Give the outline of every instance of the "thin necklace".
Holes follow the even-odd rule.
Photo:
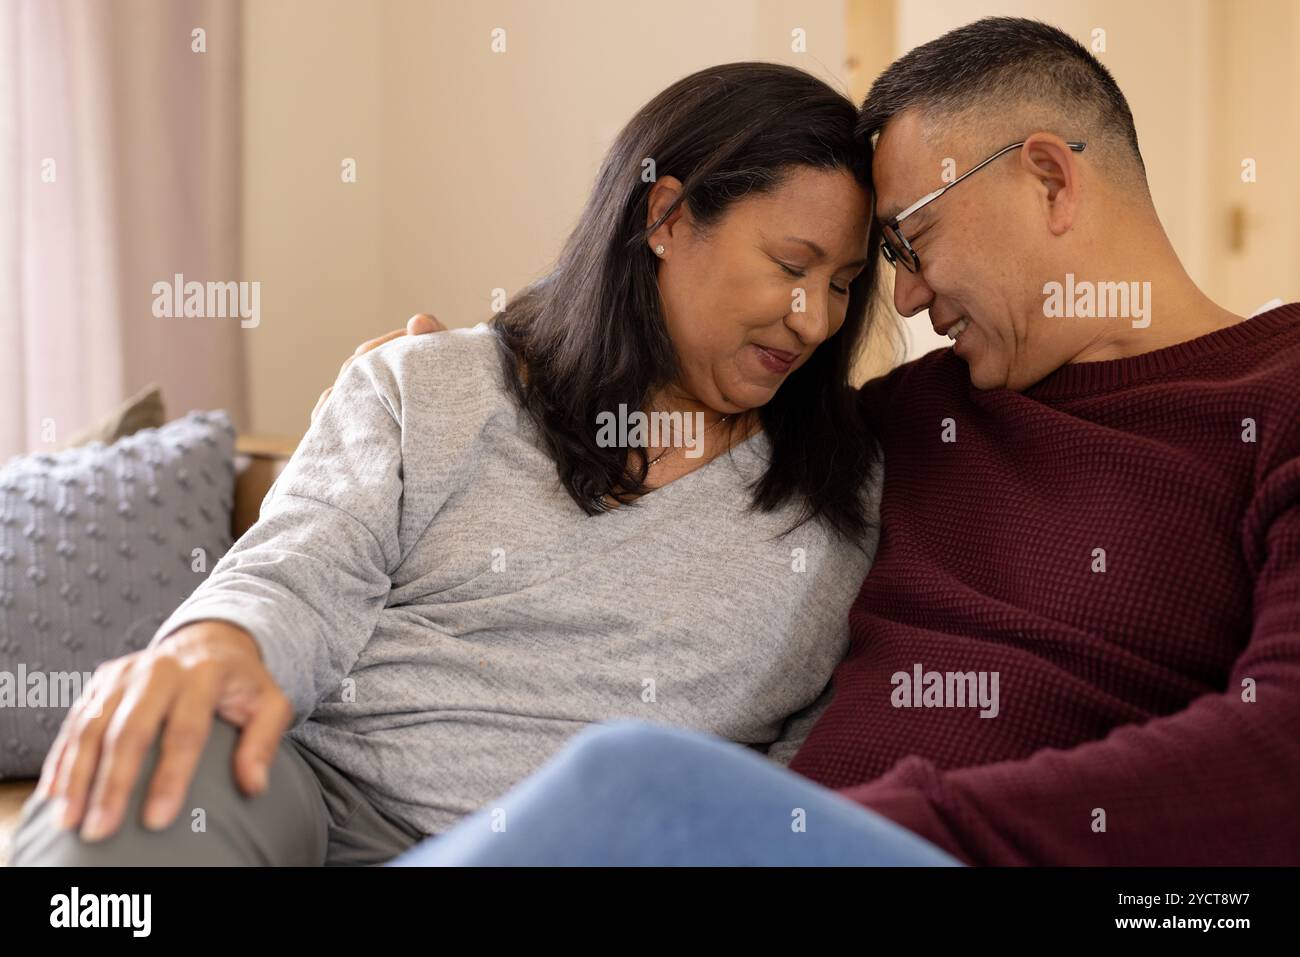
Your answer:
[[[658,462],[677,449],[680,446],[670,446],[654,458],[648,461],[646,465],[647,470],[652,467]],[[701,439],[711,431],[716,428],[724,422],[730,417],[729,414],[723,416],[716,422],[705,430],[701,435]]]
[[[646,466],[647,470],[670,453],[675,450],[676,446],[670,446],[653,459],[648,461]],[[723,416],[716,422],[705,430],[701,437],[720,425],[730,417],[729,414]],[[606,498],[606,494],[596,494],[593,500],[600,502]]]

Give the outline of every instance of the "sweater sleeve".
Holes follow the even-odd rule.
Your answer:
[[[151,642],[154,646],[183,625],[208,618],[232,622],[252,635],[273,678],[294,704],[294,725],[302,724],[324,697],[336,694],[370,636],[388,596],[391,572],[399,561],[399,522],[403,495],[400,409],[395,407],[392,368],[376,358],[381,349],[352,363],[264,500],[258,520],[218,562],[207,579],[161,625]]]
[[[1300,818],[1295,807],[1300,788],[1300,458],[1292,458],[1271,472],[1258,486],[1244,521],[1244,556],[1254,580],[1254,628],[1222,691],[1199,698],[1181,712],[1114,729],[1106,738],[1066,750],[1046,749],[1024,759],[943,772],[919,757],[906,758],[878,780],[842,791],[847,796],[913,830],[965,861],[982,864],[1247,865],[1300,863]]]

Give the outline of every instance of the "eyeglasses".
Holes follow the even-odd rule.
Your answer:
[[[919,257],[902,233],[900,226],[901,222],[938,198],[951,188],[1003,155],[1024,145],[1025,140],[1006,146],[944,186],[926,195],[883,224],[882,252],[888,262],[897,268],[900,263],[910,272],[920,272]],[[1082,152],[1086,144],[1082,142],[1068,142],[1067,146],[1074,152]]]

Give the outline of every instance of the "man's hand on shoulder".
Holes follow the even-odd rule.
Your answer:
[[[353,355],[347,358],[341,366],[335,380],[335,385],[351,363],[358,357],[398,337],[409,335],[418,335],[446,331],[446,327],[434,316],[421,313],[411,317],[404,328],[392,331],[384,335],[367,341],[358,346]],[[333,385],[323,391],[311,413],[311,420],[314,422],[332,392]]]

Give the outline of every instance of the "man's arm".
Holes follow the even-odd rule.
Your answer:
[[[364,342],[358,346],[353,355],[347,358],[341,366],[334,385],[338,384],[344,374],[356,358],[394,339],[408,335],[418,335],[446,331],[446,327],[432,315],[420,313],[411,317],[403,329],[394,330],[379,337]],[[311,413],[311,421],[315,421],[333,390],[333,384],[322,392]]]
[[[1104,739],[1067,750],[1045,749],[1026,759],[945,772],[918,758],[907,758],[880,779],[842,792],[931,840],[968,862],[986,864],[1106,864],[1139,865],[1300,863],[1300,560],[1300,457],[1275,469],[1259,487],[1245,518],[1245,555],[1255,583],[1253,631],[1222,692],[1204,696],[1179,713],[1116,729]]]

